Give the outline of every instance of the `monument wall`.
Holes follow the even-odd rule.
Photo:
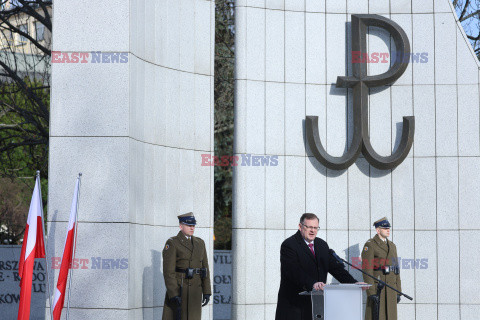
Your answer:
[[[19,263],[22,245],[2,245],[0,248],[0,306],[2,319],[13,319],[17,318],[20,301],[20,290]],[[31,310],[31,315],[30,319],[35,320],[42,320],[46,319],[44,311],[47,295],[46,267],[44,259],[36,259],[33,269],[31,302],[30,306]]]
[[[232,290],[232,285],[233,281],[232,276],[232,257],[231,250],[214,250],[214,264],[215,272],[212,283],[213,291],[212,301],[213,305],[213,320],[228,320],[232,319],[231,316]]]
[[[61,257],[75,178],[79,172],[83,173],[80,200],[77,247],[78,268],[73,270],[72,293],[70,300],[70,319],[159,319],[162,315],[165,291],[162,269],[162,250],[167,239],[179,231],[176,215],[193,211],[198,221],[196,234],[205,240],[211,261],[213,257],[213,167],[201,166],[201,153],[213,153],[213,96],[214,2],[207,0],[143,1],[98,1],[93,4],[59,0],[54,3],[53,57],[52,66],[52,90],[49,175],[48,252],[49,257]],[[203,319],[212,319],[212,306],[203,308]],[[50,270],[54,279],[59,270]]]
[[[476,248],[480,238],[480,221],[478,215],[480,184],[479,107],[479,64],[448,0],[305,0],[237,0],[236,5],[236,55],[235,154],[264,157],[278,156],[278,165],[240,165],[234,169],[233,211],[233,319],[274,319],[280,276],[279,250],[281,242],[296,232],[301,213],[314,212],[321,218],[319,235],[341,256],[351,262],[360,256],[365,242],[376,233],[371,224],[385,215],[393,225],[391,239],[397,246],[401,267],[402,289],[415,300],[402,299],[398,309],[400,319],[474,319],[480,312],[480,299],[476,289],[476,273],[470,269],[480,261]],[[415,116],[415,133],[413,146],[405,160],[392,171],[373,168],[362,155],[346,170],[330,170],[317,161],[307,146],[305,134],[305,118],[309,115],[318,116],[321,141],[331,156],[342,156],[353,138],[353,101],[351,89],[336,88],[337,77],[352,75],[351,14],[378,14],[397,22],[408,36],[413,56],[405,72],[393,85],[370,89],[368,113],[370,138],[373,148],[382,156],[388,156],[399,147],[403,116]],[[368,53],[394,53],[395,47],[389,34],[382,29],[370,27],[368,37]],[[379,62],[368,64],[368,75],[385,73],[391,64]],[[359,280],[363,279],[358,271],[349,270]]]

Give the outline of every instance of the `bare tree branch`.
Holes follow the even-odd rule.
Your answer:
[[[38,0],[36,1],[40,3],[40,6],[42,9],[44,13],[45,22],[44,24],[51,33],[52,31],[52,22],[51,17],[48,11],[48,7],[50,7],[52,6],[52,2],[50,1],[46,1]]]
[[[28,33],[24,32],[18,27],[15,26],[11,23],[9,21],[5,16],[0,15],[0,20],[8,26],[11,31],[24,37],[27,39],[45,54],[50,55],[51,55],[51,50],[50,50],[42,45],[35,39],[32,38]]]
[[[478,10],[474,12],[470,14],[469,14],[466,16],[458,20],[461,22],[462,22],[472,17],[474,17],[474,16],[479,14],[480,12],[480,10]]]
[[[13,70],[9,68],[9,66],[4,63],[0,60],[0,64],[4,69],[11,77],[17,83],[22,87],[27,95],[27,97],[37,104],[40,108],[48,120],[48,114],[49,114],[47,106],[43,103],[40,99],[26,84]],[[42,135],[44,135],[48,136],[48,132],[44,130],[42,126],[37,126],[40,131],[41,131]],[[30,118],[27,112],[25,112],[21,114],[26,117]],[[32,119],[29,119],[34,123],[38,123]]]
[[[480,0],[470,1],[472,0],[453,0],[453,5],[458,17],[458,19],[462,26],[468,39],[478,58],[480,58],[480,35],[479,31],[480,21]]]
[[[18,143],[11,143],[4,147],[0,147],[0,152],[3,152],[11,150],[21,146],[27,146],[40,145],[45,144],[46,141],[43,139],[41,140],[28,140]]]
[[[470,1],[471,0],[466,0],[466,2],[463,9],[461,14],[459,18],[460,21],[462,21],[462,19],[464,16],[466,12],[468,7],[469,7]]]
[[[40,38],[37,30],[51,33],[52,25],[50,12],[52,1],[32,0],[16,0],[15,5],[6,6],[6,10],[0,10],[0,35],[6,41],[2,41],[3,47],[0,51],[0,179],[7,176],[17,183],[24,184],[23,180],[18,178],[33,175],[35,170],[39,169],[44,172],[43,176],[47,178],[49,123],[49,103],[51,42],[49,33]],[[15,40],[21,37],[24,45],[18,45]],[[25,23],[29,24],[27,28],[21,27]],[[1,0],[1,4],[6,4],[5,0]]]
[[[0,122],[0,129],[5,128],[10,128],[8,129],[14,128],[18,128],[18,124],[1,124]]]
[[[478,35],[475,37],[468,35],[467,36],[468,39],[473,40],[475,41],[480,40],[480,34],[479,32],[479,35]],[[476,48],[478,49],[475,49],[477,52],[480,48]]]
[[[52,31],[52,27],[50,17],[46,8],[47,4],[51,5],[52,4],[49,0],[49,2],[45,2],[40,0],[34,1],[30,1],[18,0],[18,2],[22,4],[22,6],[20,10],[36,19],[44,25],[50,32]],[[41,16],[30,4],[36,4],[42,7],[43,12],[44,10],[45,17]]]

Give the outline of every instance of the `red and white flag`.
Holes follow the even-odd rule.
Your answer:
[[[66,289],[68,274],[72,261],[74,253],[75,236],[77,219],[78,198],[80,178],[77,178],[74,194],[71,207],[69,222],[61,264],[55,295],[53,306],[53,316],[54,320],[60,320],[61,314],[64,304]]]
[[[34,263],[34,258],[45,258],[45,249],[43,231],[43,215],[42,200],[40,182],[40,176],[37,174],[35,185],[32,197],[27,220],[19,263],[19,277],[21,278],[20,285],[20,300],[17,320],[29,320],[30,316],[30,310],[32,287],[32,282]]]

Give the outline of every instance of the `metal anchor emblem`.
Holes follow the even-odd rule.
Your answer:
[[[396,59],[392,67],[385,73],[373,76],[367,76],[367,63],[352,63],[353,71],[353,76],[337,77],[336,87],[353,88],[353,124],[354,130],[352,142],[346,153],[340,157],[335,157],[328,154],[322,145],[319,135],[317,116],[307,116],[305,122],[307,142],[315,158],[326,167],[335,170],[342,170],[347,168],[355,162],[361,152],[371,165],[379,169],[392,169],[399,165],[407,156],[413,143],[415,124],[414,116],[403,117],[403,123],[401,141],[396,151],[387,157],[380,156],[373,148],[370,142],[368,123],[368,100],[369,88],[393,84],[406,70],[408,63],[405,59]],[[404,31],[398,24],[391,20],[378,15],[352,15],[351,29],[352,35],[352,51],[367,52],[366,41],[367,27],[372,26],[379,27],[388,31],[393,38],[399,57],[410,57],[410,46],[408,38]]]

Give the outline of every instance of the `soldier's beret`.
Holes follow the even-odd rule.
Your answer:
[[[179,223],[183,223],[183,224],[195,226],[196,224],[196,220],[192,212],[188,212],[190,213],[183,214],[176,217],[179,219]]]
[[[391,228],[391,226],[387,218],[385,217],[382,218],[374,222],[374,224],[373,224],[375,228]]]

